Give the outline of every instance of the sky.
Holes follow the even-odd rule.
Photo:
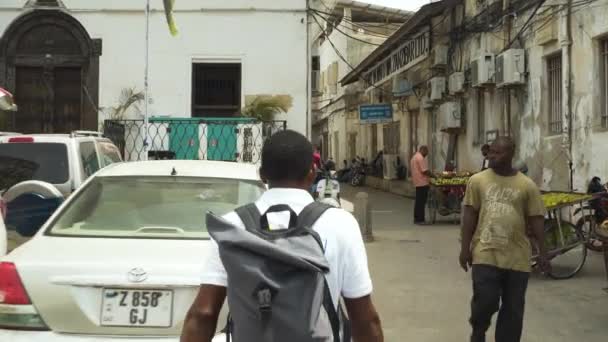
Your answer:
[[[384,6],[402,9],[411,10],[417,10],[423,5],[430,3],[430,0],[360,0],[361,2],[365,2]]]

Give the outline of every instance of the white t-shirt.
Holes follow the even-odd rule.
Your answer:
[[[340,296],[353,299],[360,298],[371,294],[373,289],[371,278],[369,272],[366,251],[358,223],[350,213],[342,209],[332,208],[325,212],[312,227],[319,235],[324,246],[326,258],[330,266],[330,271],[326,277],[333,301],[337,305]],[[288,204],[297,215],[309,204],[313,202],[313,198],[307,191],[296,189],[270,189],[262,195],[256,203],[260,213],[265,213],[270,206],[281,204]],[[228,286],[227,275],[220,258],[217,244],[212,239],[211,250],[201,278],[201,284],[221,286]],[[239,227],[245,229],[243,223],[235,212],[231,212],[223,217]],[[289,216],[269,215],[269,221],[280,219],[289,221]],[[284,223],[269,222],[270,225],[284,225]]]
[[[340,183],[336,180],[330,179],[331,187],[332,185],[331,192],[331,197],[335,199],[338,199],[340,192]],[[324,198],[325,196],[326,186],[327,182],[325,178],[323,178],[317,183],[317,187],[316,191],[319,195],[319,198]]]

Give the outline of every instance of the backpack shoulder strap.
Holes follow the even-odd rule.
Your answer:
[[[239,217],[242,221],[247,231],[257,231],[260,229],[261,221],[261,215],[255,203],[251,203],[244,206],[238,207],[235,211]]]
[[[298,226],[301,226],[311,228],[318,219],[329,209],[334,207],[329,205],[315,201],[305,207],[302,211],[298,216]]]
[[[309,229],[310,233],[317,241],[322,251],[325,250],[319,235],[314,231],[312,230],[312,226],[328,209],[333,208],[332,206],[318,202],[313,202],[304,208],[298,217],[298,226],[300,227]],[[323,306],[327,314],[330,321],[335,342],[340,342],[340,319],[337,311],[332,299],[329,287],[326,278],[324,281]]]

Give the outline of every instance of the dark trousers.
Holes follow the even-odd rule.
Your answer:
[[[414,216],[414,223],[421,223],[425,222],[425,210],[429,191],[430,187],[428,186],[421,187],[416,187],[415,201]]]
[[[473,329],[470,342],[486,342],[485,335],[491,323],[492,316],[498,311],[498,316],[496,324],[495,342],[519,342],[522,334],[526,291],[529,277],[529,273],[500,269],[492,266],[482,265],[473,265],[472,269],[473,287],[473,298],[471,304],[471,314],[470,323]]]

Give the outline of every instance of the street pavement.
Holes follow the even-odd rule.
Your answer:
[[[468,318],[470,310],[471,285],[470,274],[464,272],[458,265],[459,243],[459,226],[453,223],[445,222],[430,226],[416,226],[412,224],[413,201],[396,195],[369,189],[345,187],[342,193],[343,198],[352,201],[358,191],[368,191],[372,208],[372,219],[375,241],[367,244],[368,257],[375,288],[373,298],[381,316],[386,342],[410,341],[415,342],[468,342],[469,331]],[[573,341],[590,342],[604,342],[608,340],[608,294],[602,290],[607,285],[601,254],[590,252],[584,269],[573,279],[559,281],[547,279],[540,275],[532,275],[528,291],[523,342],[569,342]],[[492,325],[488,333],[488,341],[494,341]]]

